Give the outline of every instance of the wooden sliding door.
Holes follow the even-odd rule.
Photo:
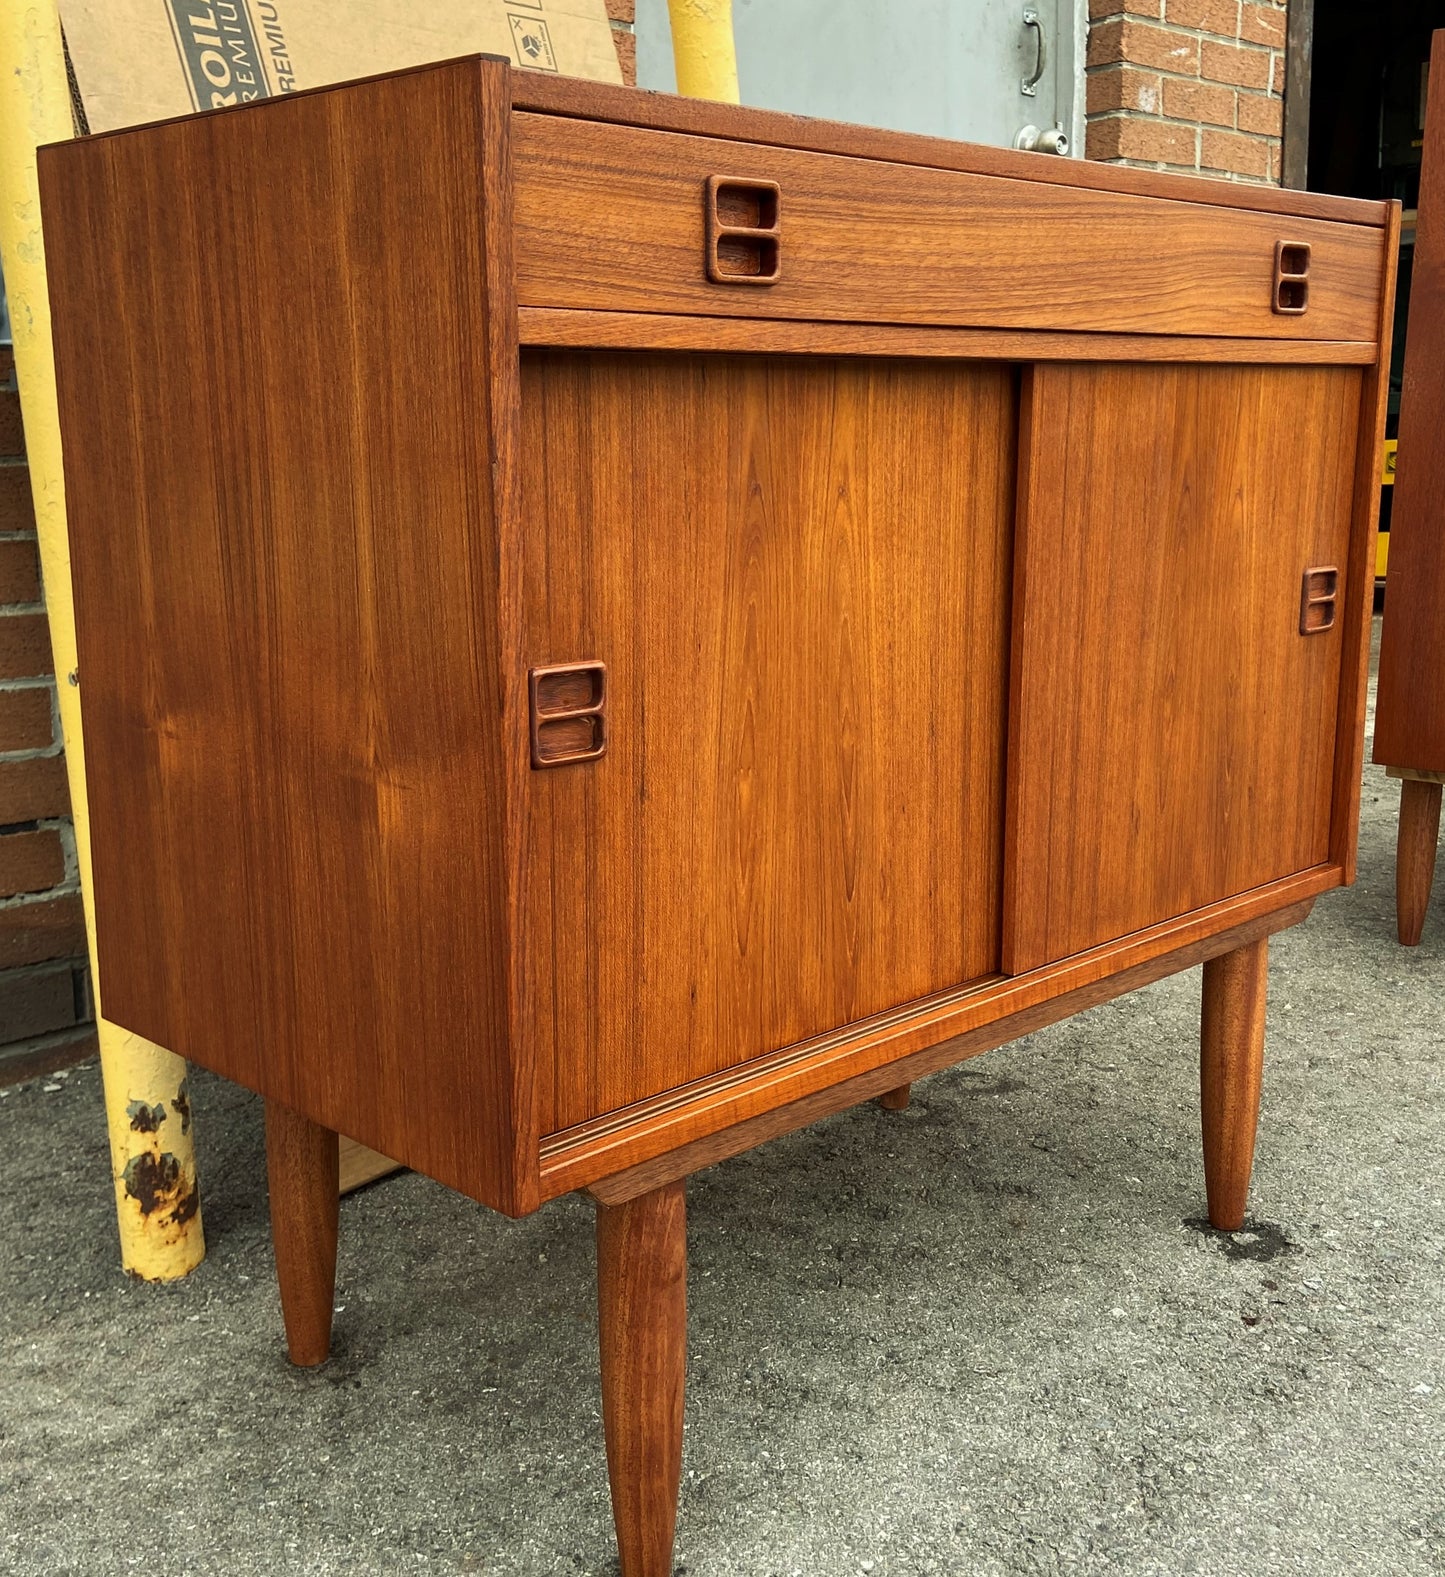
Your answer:
[[[1362,375],[1359,368],[1060,364],[1035,367],[1025,379],[1014,610],[1003,966],[1016,974],[1327,860],[1352,476]]]
[[[524,883],[527,1022],[535,1028],[542,1131],[555,1131],[998,969],[1009,578],[1016,467],[1017,373],[999,364],[555,352],[524,354],[521,440],[528,666],[603,662],[555,693],[605,707],[606,754],[537,768],[528,777]],[[593,747],[601,724],[543,724],[543,755]]]

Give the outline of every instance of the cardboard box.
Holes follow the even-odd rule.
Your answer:
[[[621,83],[622,77],[604,0],[469,0],[463,4],[425,6],[408,0],[112,0],[61,0],[60,13],[86,130],[98,132],[477,52],[507,55],[517,67]]]

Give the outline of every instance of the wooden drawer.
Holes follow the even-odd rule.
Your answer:
[[[1374,342],[1384,255],[1382,231],[1372,227],[875,161],[517,112],[512,115],[517,295],[521,305],[868,322]],[[709,279],[706,197],[710,177],[777,185],[777,281]],[[1309,248],[1308,305],[1301,314],[1274,311],[1278,243]],[[723,239],[724,264],[769,270],[775,261],[771,242]]]

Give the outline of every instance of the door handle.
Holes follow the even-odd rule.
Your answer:
[[[1031,6],[1023,9],[1022,18],[1024,27],[1036,30],[1037,52],[1034,73],[1022,79],[1020,91],[1027,96],[1036,96],[1038,85],[1044,74],[1047,63],[1047,41],[1043,22],[1038,10]]]
[[[1033,151],[1067,156],[1070,148],[1069,138],[1061,126],[1056,126],[1051,130],[1043,130],[1031,124],[1022,128],[1015,137],[1013,146],[1022,151]]]

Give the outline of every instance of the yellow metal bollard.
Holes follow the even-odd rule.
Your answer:
[[[55,667],[92,971],[95,977],[95,940],[89,836],[79,690],[67,680],[76,670],[76,643],[49,309],[36,177],[35,147],[72,136],[70,99],[58,14],[53,0],[0,0],[0,261],[5,279]],[[204,1258],[204,1243],[183,1059],[100,1018],[100,980],[95,979],[100,1050],[123,1267],[144,1280],[168,1280],[184,1276]]]
[[[669,0],[669,14],[678,91],[680,95],[733,103],[740,102],[731,0]]]

